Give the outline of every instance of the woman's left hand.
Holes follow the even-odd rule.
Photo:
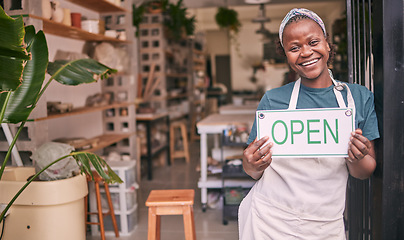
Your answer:
[[[349,158],[345,158],[350,162],[353,163],[358,162],[363,159],[366,155],[368,155],[372,147],[371,143],[367,138],[362,135],[362,130],[360,129],[356,129],[355,131],[350,134],[353,136],[351,136],[349,144],[348,153]]]

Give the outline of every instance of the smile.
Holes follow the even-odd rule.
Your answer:
[[[306,62],[305,62],[299,65],[306,66],[307,66],[315,63],[319,61],[319,59],[313,59],[313,60]]]

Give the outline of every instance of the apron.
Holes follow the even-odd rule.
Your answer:
[[[336,157],[332,158],[273,158],[272,162],[241,203],[239,209],[239,240],[287,240],[291,239],[324,240],[346,240],[343,217],[345,206],[346,188],[348,176],[348,170],[344,158]],[[343,83],[338,83],[333,79],[335,95],[340,108],[345,108],[346,106],[340,91],[345,87],[347,91],[348,107],[352,108],[355,115],[355,106],[352,95],[347,85]],[[294,85],[288,109],[292,110],[296,108],[300,87],[300,78]]]

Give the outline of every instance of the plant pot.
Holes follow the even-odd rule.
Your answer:
[[[25,189],[9,210],[9,214],[5,220],[4,240],[56,240],[69,240],[73,239],[78,240],[86,240],[84,209],[84,198],[88,193],[86,177],[82,174],[74,177],[66,179],[54,181],[34,181]],[[0,203],[8,203],[21,187],[26,183],[26,179],[35,173],[34,167],[7,167],[0,182]]]

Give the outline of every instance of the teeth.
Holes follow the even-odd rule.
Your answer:
[[[314,59],[314,60],[308,62],[302,63],[302,66],[306,66],[314,63],[318,61],[318,59]]]

